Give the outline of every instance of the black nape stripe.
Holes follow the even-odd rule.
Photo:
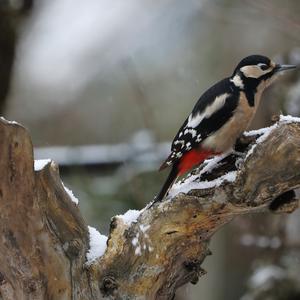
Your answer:
[[[250,107],[254,107],[255,105],[255,92],[257,91],[253,91],[246,89],[245,92],[246,98],[248,102]]]
[[[241,73],[238,75],[240,75],[244,83],[244,91],[248,102],[250,107],[254,107],[255,105],[255,95],[257,91],[257,87],[261,81],[260,79],[254,78],[250,78],[245,76]]]

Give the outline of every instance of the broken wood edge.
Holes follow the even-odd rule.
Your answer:
[[[28,131],[22,126],[15,122],[11,122],[0,118],[0,133],[1,137],[0,148],[1,157],[0,166],[1,179],[0,184],[0,227],[2,235],[2,242],[0,246],[0,298],[4,300],[25,299],[94,299],[90,289],[87,270],[83,267],[86,261],[85,255],[89,245],[87,228],[78,208],[71,200],[62,185],[57,166],[52,161],[39,171],[34,171],[33,147]]]

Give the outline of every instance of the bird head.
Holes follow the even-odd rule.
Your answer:
[[[267,57],[260,55],[251,55],[241,60],[235,69],[233,74],[231,80],[236,86],[242,89],[245,88],[255,88],[261,84],[265,87],[271,83],[284,71],[296,68],[296,65],[285,65],[277,64]]]

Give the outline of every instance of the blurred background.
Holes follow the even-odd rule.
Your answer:
[[[16,120],[29,129],[33,140],[36,158],[50,158],[59,163],[62,180],[80,200],[80,208],[88,224],[95,226],[101,233],[108,234],[110,218],[129,209],[139,209],[152,199],[162,184],[167,173],[157,173],[157,168],[168,153],[171,140],[203,91],[219,80],[230,75],[241,58],[251,54],[263,54],[283,63],[300,64],[300,2],[295,0],[280,1],[248,0],[156,0],[89,0],[83,1],[61,0],[0,0],[0,110],[2,115],[11,120]],[[253,300],[267,299],[300,300],[300,210],[290,216],[260,215],[239,218],[216,234],[212,241],[213,256],[206,259],[204,266],[208,273],[196,286],[188,285],[179,291],[176,299],[202,299],[209,300],[230,299]],[[298,116],[300,112],[300,71],[288,74],[266,92],[258,114],[252,125],[253,128],[269,125],[272,115],[281,112]]]

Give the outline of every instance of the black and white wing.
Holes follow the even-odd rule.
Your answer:
[[[183,124],[172,142],[171,153],[164,163],[161,165],[160,170],[169,166],[180,160],[183,155],[192,149],[198,148],[201,143],[208,137],[224,125],[232,116],[238,104],[239,92],[234,90],[228,78],[227,78],[219,82],[204,93],[197,102],[192,112]]]

